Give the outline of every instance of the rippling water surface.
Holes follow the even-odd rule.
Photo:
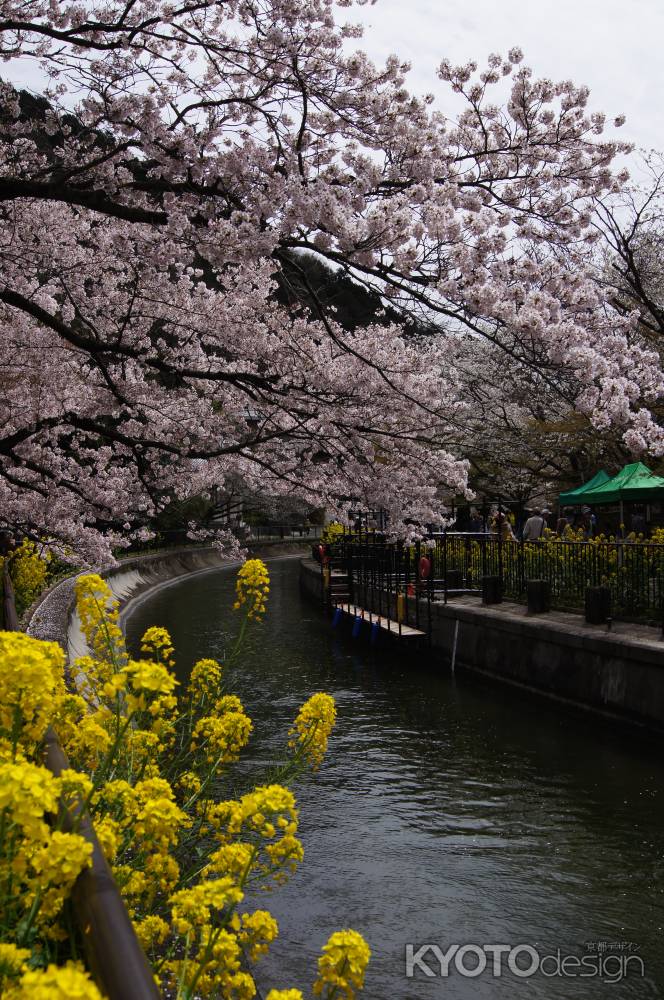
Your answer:
[[[270,908],[280,923],[280,936],[256,973],[260,987],[310,986],[320,948],[333,930],[349,926],[363,932],[373,951],[364,996],[367,1000],[408,1000],[527,997],[560,1000],[658,997],[664,995],[664,765],[658,742],[501,686],[463,675],[454,680],[440,658],[413,658],[406,643],[395,651],[373,650],[333,630],[314,605],[299,599],[297,559],[271,561],[273,585],[265,623],[252,634],[232,684],[254,721],[255,731],[245,766],[256,770],[278,753],[298,706],[315,690],[326,690],[337,698],[338,721],[324,766],[315,780],[305,779],[297,788],[305,862],[290,883],[259,903]],[[645,979],[633,960],[625,977],[611,984],[594,977],[537,975],[465,978],[452,968],[449,978],[404,975],[406,944],[436,944],[444,951],[450,944],[528,944],[547,954],[591,955],[605,948],[615,957],[605,967],[617,978],[621,956],[638,954],[644,961]],[[235,569],[227,569],[171,585],[139,605],[126,628],[133,645],[148,624],[166,625],[173,634],[182,675],[199,656],[222,656],[233,621],[231,607]]]

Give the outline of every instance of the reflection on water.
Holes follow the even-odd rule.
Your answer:
[[[280,936],[258,971],[258,985],[309,988],[321,946],[333,930],[349,926],[362,932],[372,947],[365,1000],[411,1000],[441,997],[457,1000],[518,997],[604,1000],[607,996],[640,1000],[664,995],[664,766],[657,745],[619,727],[585,717],[511,689],[464,676],[453,680],[441,659],[409,655],[407,644],[395,651],[374,651],[333,630],[313,606],[299,598],[297,560],[271,561],[273,585],[265,623],[253,632],[231,686],[242,698],[256,726],[248,761],[257,770],[283,747],[288,727],[302,701],[316,690],[326,690],[337,699],[338,719],[326,761],[316,779],[305,779],[297,790],[306,860],[295,878],[266,901],[280,924]],[[615,955],[639,954],[645,964],[646,980],[633,973],[611,986],[595,977],[491,977],[465,978],[453,969],[449,978],[404,975],[406,944],[436,944],[444,951],[450,944],[528,944],[545,953],[589,955],[609,945]],[[172,632],[184,676],[198,656],[222,656],[232,619],[233,570],[224,570],[172,585],[141,604],[128,622],[129,641],[134,644],[147,624],[166,625]]]

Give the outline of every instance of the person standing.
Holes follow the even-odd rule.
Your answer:
[[[477,509],[473,507],[470,511],[469,531],[472,533],[483,533],[485,529],[484,521]]]
[[[496,534],[500,534],[502,541],[516,541],[511,524],[504,511],[499,510],[495,516],[494,524]]]
[[[545,526],[545,521],[537,507],[525,523],[523,530],[523,541],[532,541],[539,540],[542,536]]]

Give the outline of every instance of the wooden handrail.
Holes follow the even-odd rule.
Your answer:
[[[97,984],[109,1000],[160,1000],[160,994],[148,961],[137,937],[130,917],[100,845],[88,812],[81,814],[81,807],[70,810],[61,807],[61,819],[65,830],[77,830],[92,846],[92,865],[80,873],[72,889],[72,910],[83,941],[88,965]],[[44,763],[56,777],[69,767],[69,762],[54,730],[49,727],[44,738]],[[5,630],[19,631],[13,587],[6,560],[3,566],[3,602]]]

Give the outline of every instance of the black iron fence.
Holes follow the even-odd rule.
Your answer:
[[[347,571],[352,598],[358,606],[364,598],[375,608],[401,614],[404,622],[418,625],[424,612],[414,597],[443,602],[462,595],[482,596],[487,578],[494,578],[502,597],[526,604],[529,580],[545,581],[549,588],[552,608],[583,613],[588,588],[606,587],[610,594],[611,614],[613,618],[661,625],[664,621],[664,545],[646,542],[592,540],[587,542],[569,541],[554,536],[533,542],[506,540],[488,533],[443,532],[409,546],[388,542],[380,533],[344,536],[336,545],[339,560]]]
[[[300,538],[304,540],[320,538],[324,527],[318,525],[296,524],[267,524],[263,525],[246,525],[243,530],[247,532],[247,538],[253,541],[283,539],[295,539]]]
[[[552,606],[561,610],[584,611],[587,588],[605,587],[610,593],[612,617],[661,624],[664,607],[664,545],[642,542],[593,540],[588,542],[569,541],[555,537],[534,542],[503,540],[495,537],[448,534],[435,539],[434,558],[440,566],[445,565],[449,579],[449,571],[460,573],[463,588],[481,589],[481,576],[499,576],[503,596],[514,601],[526,601],[528,581],[541,580],[549,584]]]

